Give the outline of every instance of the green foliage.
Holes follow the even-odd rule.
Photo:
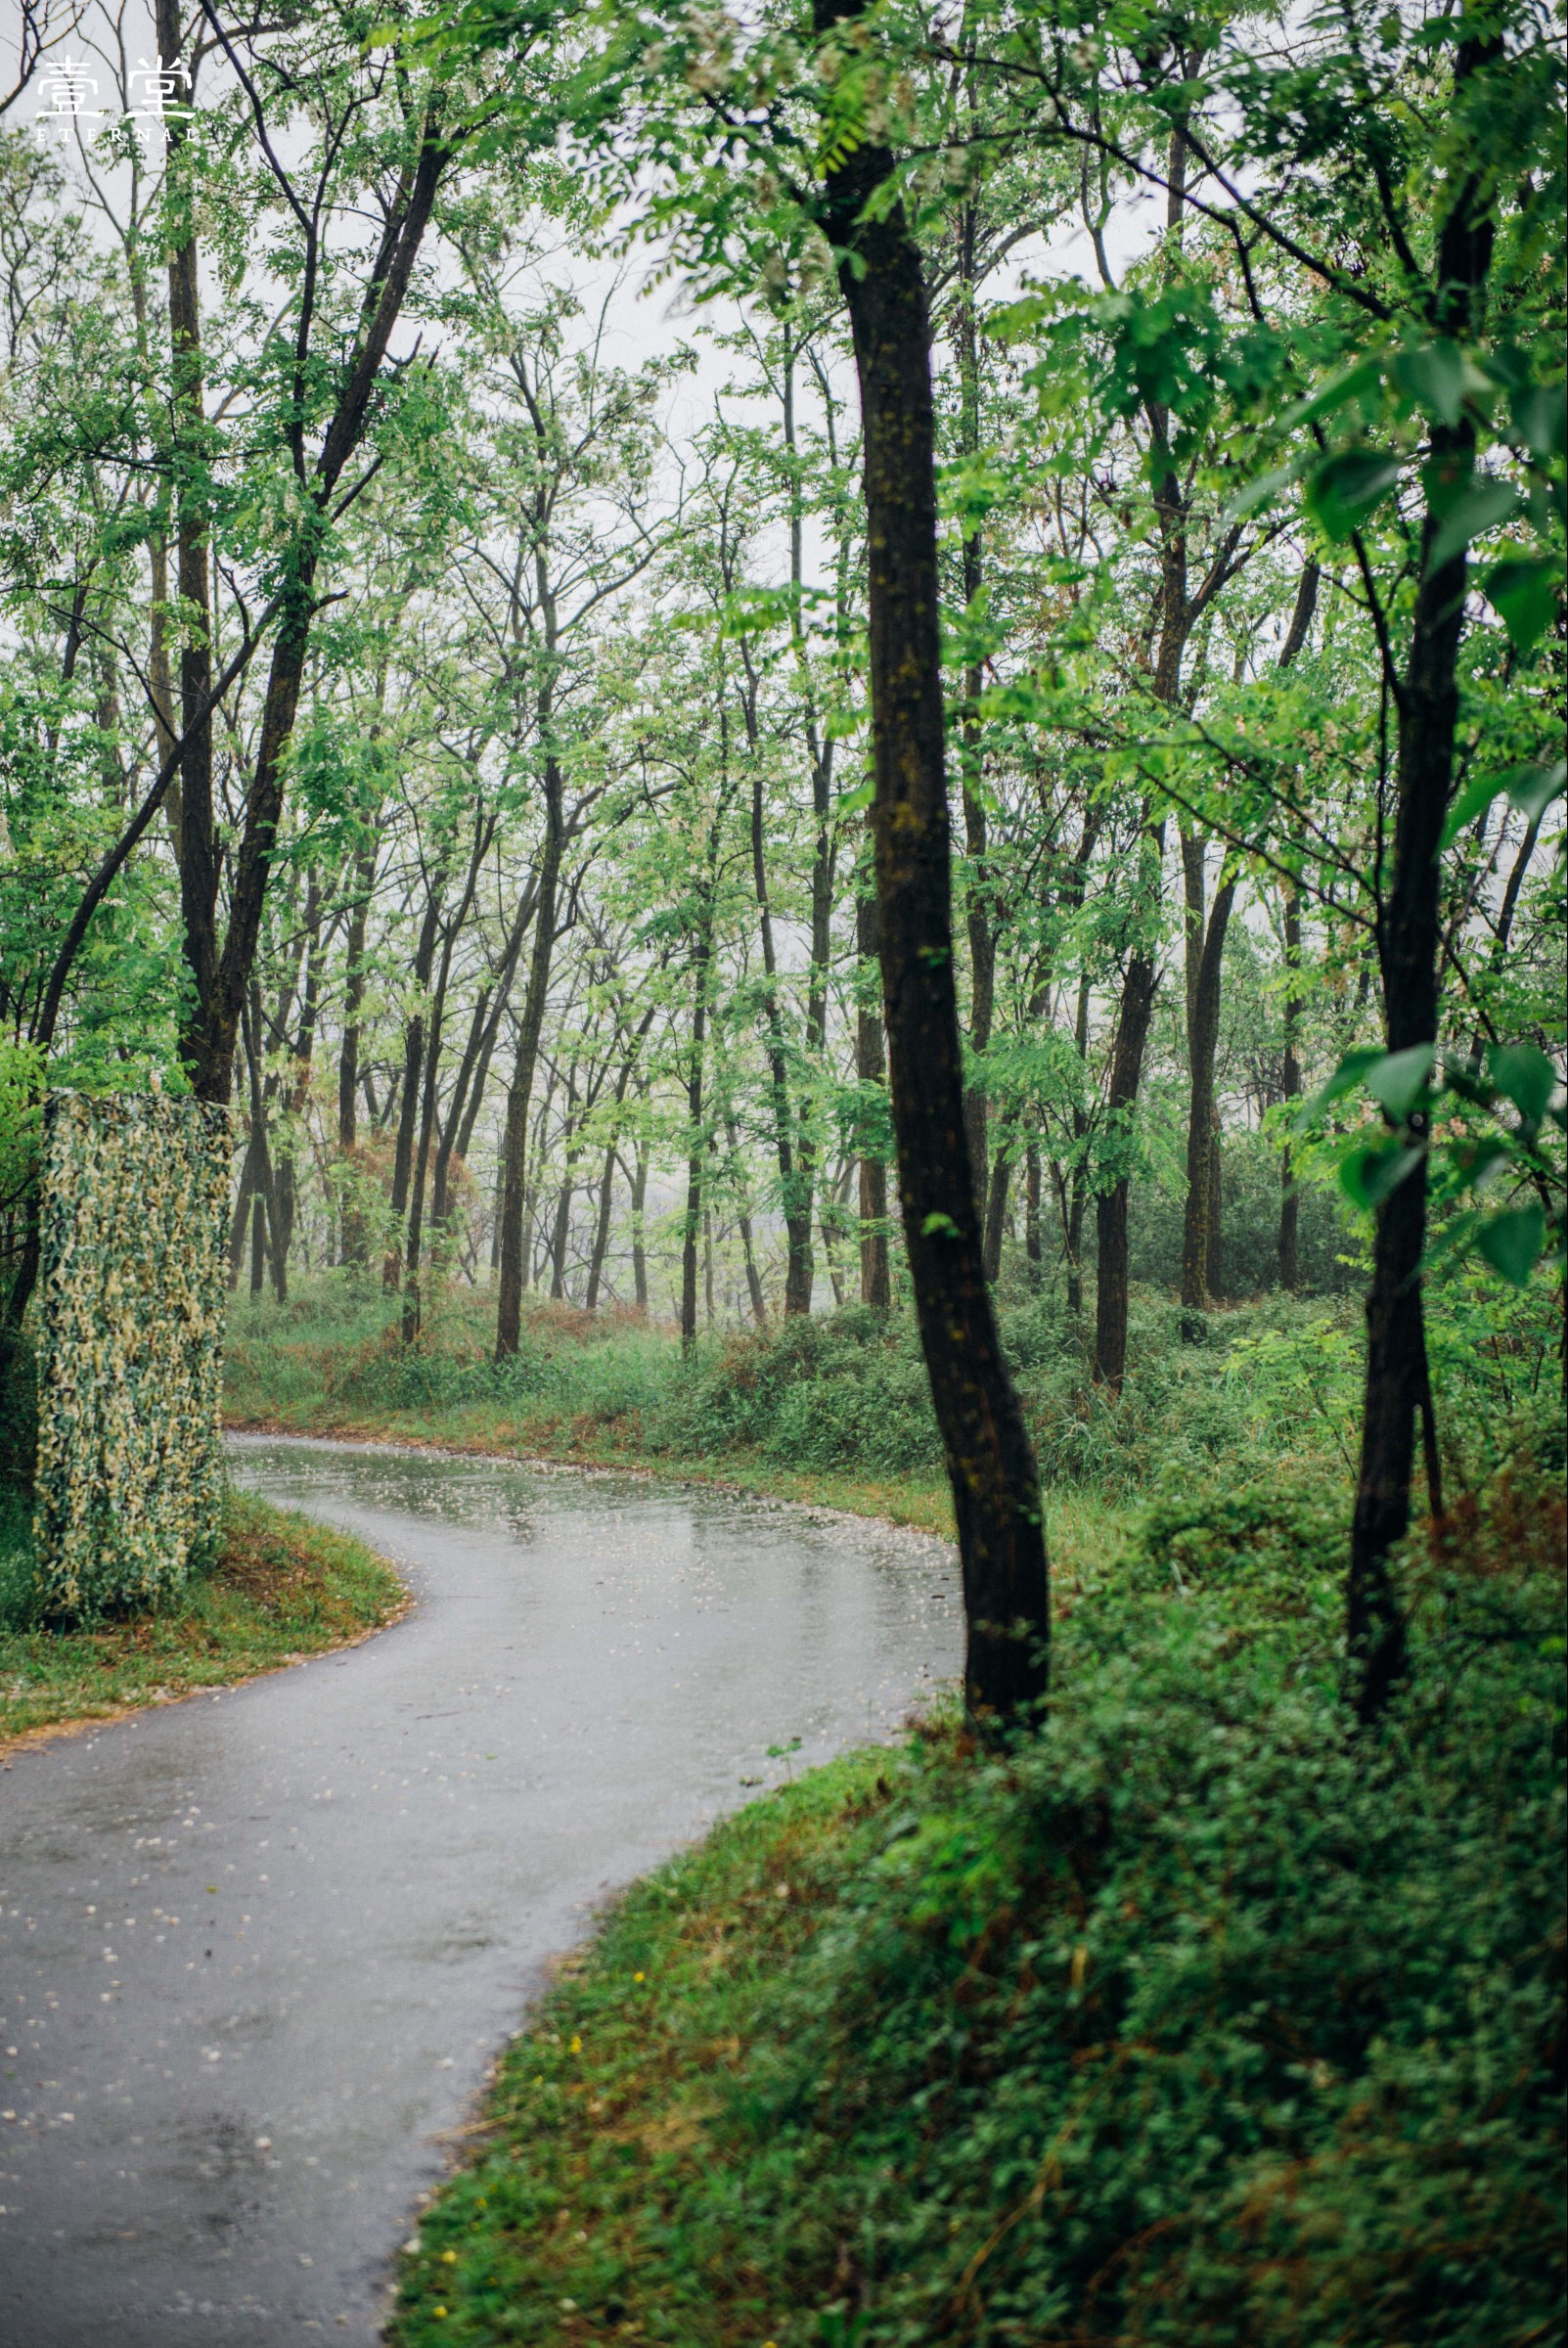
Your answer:
[[[1338,1176],[1345,1194],[1363,1210],[1373,1211],[1419,1167],[1426,1166],[1440,1206],[1449,1208],[1434,1248],[1438,1259],[1469,1246],[1509,1285],[1524,1289],[1544,1253],[1563,1264],[1565,1181],[1564,1143],[1568,1119],[1558,1068],[1537,1044],[1491,1045],[1482,1056],[1439,1064],[1436,1045],[1422,1045],[1393,1054],[1360,1050],[1347,1055],[1301,1117],[1308,1127],[1331,1105],[1362,1088],[1382,1110],[1382,1128],[1353,1127],[1341,1140]],[[1501,1191],[1509,1202],[1488,1206]]]
[[[801,1316],[705,1350],[671,1393],[650,1431],[656,1444],[712,1455],[747,1447],[782,1465],[818,1468],[850,1466],[872,1474],[940,1469],[942,1459],[923,1363],[911,1322],[857,1309],[823,1318]]]
[[[843,1762],[759,1803],[628,1894],[505,2059],[480,2151],[422,2218],[392,2333],[397,2344],[585,2341],[606,2326],[690,2348],[853,2339],[863,2348],[1094,2341],[1251,2348],[1519,2348],[1556,2335],[1563,2285],[1561,1496],[1525,1470],[1457,1512],[1439,1545],[1407,1556],[1413,1678],[1377,1744],[1356,1735],[1337,1694],[1341,1535],[1315,1488],[1189,1491],[1150,1507],[1126,1557],[1080,1595],[1060,1634],[1057,1683],[1044,1726],[991,1760],[930,1728],[903,1752]]]
[[[1279,1155],[1271,1139],[1245,1129],[1227,1135],[1221,1152],[1221,1217],[1222,1297],[1256,1298],[1277,1288],[1281,1185]],[[1177,1160],[1175,1121],[1159,1102],[1151,1105],[1150,1124],[1158,1120],[1168,1145],[1169,1172],[1133,1187],[1129,1203],[1130,1268],[1133,1278],[1158,1289],[1180,1287],[1185,1200],[1185,1160]],[[1334,1297],[1363,1286],[1365,1274],[1358,1238],[1343,1203],[1326,1183],[1297,1179],[1298,1244],[1302,1289],[1311,1298]]]
[[[37,1596],[30,1504],[26,1493],[13,1481],[0,1478],[0,1632],[22,1629],[31,1623],[35,1616]]]
[[[520,1441],[560,1427],[649,1461],[758,1461],[784,1470],[834,1470],[868,1479],[941,1479],[944,1464],[914,1317],[861,1309],[775,1321],[762,1331],[704,1339],[684,1359],[670,1332],[634,1320],[538,1304],[525,1316],[519,1354],[499,1366],[490,1352],[484,1299],[454,1297],[412,1347],[401,1342],[397,1300],[334,1278],[302,1285],[289,1306],[242,1304],[235,1312],[225,1370],[230,1406],[246,1417],[320,1429],[416,1420],[423,1434],[462,1433],[465,1412],[516,1412]],[[1110,1403],[1087,1377],[1082,1332],[1052,1294],[1013,1289],[1003,1299],[1002,1326],[1048,1487],[1075,1487],[1123,1501],[1164,1471],[1207,1475],[1220,1461],[1254,1474],[1285,1448],[1302,1460],[1339,1462],[1360,1391],[1359,1316],[1354,1307],[1276,1298],[1212,1316],[1204,1347],[1182,1342],[1182,1310],[1169,1296],[1134,1291],[1129,1374],[1121,1399]],[[1513,1362],[1514,1324],[1487,1325]]]
[[[228,1112],[193,1102],[128,1094],[107,1100],[57,1092],[49,1097],[42,1179],[36,1535],[41,1604],[62,1618],[147,1603],[175,1589],[216,1540],[223,1491],[220,1418],[220,1351],[225,1303],[223,1269],[230,1179]]]

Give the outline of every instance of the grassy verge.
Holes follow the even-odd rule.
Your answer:
[[[406,1594],[392,1569],[358,1541],[246,1494],[230,1499],[222,1552],[210,1570],[195,1579],[168,1609],[67,1631],[0,1626],[0,1749],[26,1733],[103,1716],[252,1677],[300,1657],[350,1642],[385,1624],[401,1609]]]
[[[461,1291],[444,1298],[417,1347],[402,1345],[395,1302],[329,1278],[305,1284],[288,1308],[241,1303],[235,1311],[225,1367],[226,1419],[234,1428],[402,1442],[578,1466],[638,1470],[887,1519],[951,1538],[952,1505],[935,1439],[923,1423],[897,1426],[881,1458],[763,1447],[760,1425],[720,1419],[667,1332],[624,1316],[593,1316],[532,1300],[517,1361],[499,1369],[490,1359],[492,1306],[487,1298]],[[703,1357],[722,1384],[735,1349],[716,1343]]]
[[[1563,2284],[1563,1513],[1558,1480],[1517,1475],[1460,1509],[1404,1566],[1415,1668],[1380,1739],[1357,1737],[1338,1696],[1343,1541],[1338,1504],[1320,1484],[1168,1494],[1068,1613],[1050,1719],[1007,1756],[987,1761],[949,1730],[837,1763],[756,1804],[623,1897],[505,2056],[469,2160],[426,2212],[402,2268],[394,2348],[577,2348],[607,2338],[697,2348],[1527,2348],[1558,2337]]]

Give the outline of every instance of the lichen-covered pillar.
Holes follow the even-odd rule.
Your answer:
[[[218,1540],[223,1489],[220,1384],[231,1164],[230,1120],[224,1107],[153,1094],[107,1097],[57,1091],[47,1100],[40,1188],[41,1258],[38,1296],[38,1434],[34,1528],[41,1595],[47,1612],[57,1618],[148,1605],[173,1593]]]

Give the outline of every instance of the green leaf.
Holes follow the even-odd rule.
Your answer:
[[[1557,1085],[1556,1071],[1547,1056],[1533,1044],[1509,1046],[1493,1046],[1487,1052],[1487,1069],[1492,1082],[1514,1106],[1529,1124],[1540,1125]]]
[[[1476,1237],[1475,1246],[1491,1267],[1517,1287],[1525,1286],[1543,1249],[1546,1234],[1546,1216],[1538,1202],[1501,1212],[1482,1226]]]
[[[1542,559],[1509,559],[1497,564],[1483,581],[1484,591],[1503,620],[1509,636],[1518,650],[1528,654],[1553,621],[1556,605],[1556,564]]]
[[[874,777],[868,777],[858,785],[841,794],[834,803],[833,812],[835,820],[849,817],[863,812],[873,804],[875,791]]]
[[[1357,363],[1331,379],[1313,393],[1288,407],[1278,420],[1282,428],[1289,429],[1337,412],[1353,400],[1375,388],[1381,379],[1381,361],[1368,359]]]
[[[1568,777],[1568,762],[1560,760],[1550,764],[1524,764],[1475,780],[1455,803],[1446,824],[1439,847],[1447,850],[1475,817],[1504,790],[1513,806],[1532,823],[1539,821],[1554,798],[1561,794]]]
[[[1272,502],[1299,476],[1303,465],[1299,458],[1249,483],[1234,493],[1225,506],[1220,519],[1222,528]]]
[[[1465,384],[1464,359],[1458,345],[1451,339],[1440,339],[1417,349],[1399,354],[1392,369],[1398,384],[1440,422],[1451,427],[1457,423],[1460,415]]]
[[[1523,765],[1510,771],[1506,779],[1509,797],[1515,808],[1531,822],[1539,822],[1554,799],[1562,794],[1568,780],[1568,760],[1560,759],[1549,765]]]
[[[1522,502],[1516,489],[1508,482],[1488,478],[1473,480],[1443,518],[1433,537],[1427,556],[1427,570],[1436,570],[1461,552],[1475,538],[1512,518],[1519,511]]]
[[[1366,1089],[1395,1123],[1403,1123],[1415,1107],[1425,1090],[1435,1057],[1435,1045],[1426,1044],[1380,1056],[1365,1072]]]
[[[1335,1101],[1360,1088],[1366,1072],[1386,1055],[1378,1048],[1362,1048],[1349,1053],[1316,1095],[1297,1111],[1293,1122],[1297,1130],[1305,1130],[1315,1123],[1322,1110]]]
[[[1549,385],[1534,384],[1515,390],[1510,402],[1512,422],[1533,456],[1544,464],[1564,454],[1568,433],[1568,387],[1561,383]]]
[[[1337,541],[1349,538],[1396,483],[1400,474],[1399,459],[1390,453],[1372,450],[1353,450],[1340,453],[1317,468],[1307,483],[1305,502],[1329,540]]]
[[[1339,1179],[1342,1188],[1355,1204],[1369,1210],[1377,1208],[1424,1158],[1425,1151],[1421,1146],[1391,1147],[1386,1143],[1378,1145],[1365,1145],[1351,1151],[1339,1167]]]

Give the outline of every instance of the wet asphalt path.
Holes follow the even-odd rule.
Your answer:
[[[948,1551],[920,1537],[717,1495],[475,1461],[256,1440],[236,1446],[240,1481],[360,1533],[407,1571],[418,1611],[363,1647],[13,1756],[0,1792],[0,2348],[192,2348],[378,2338],[393,2252],[548,1959],[581,1937],[597,1901],[780,1773],[765,1748],[802,1738],[801,1764],[895,1725],[912,1700],[960,1662],[956,1573]]]

